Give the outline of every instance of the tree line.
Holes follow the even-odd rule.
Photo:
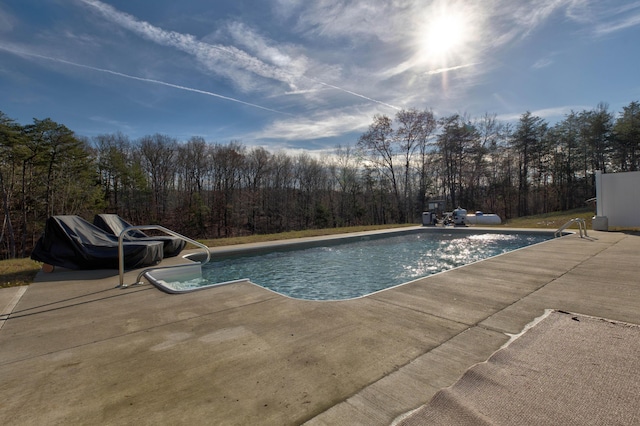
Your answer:
[[[614,115],[604,103],[594,109],[570,113],[554,125],[527,111],[514,123],[501,122],[491,113],[478,118],[458,114],[437,118],[431,110],[402,109],[393,117],[379,114],[353,145],[337,146],[332,152],[319,155],[271,152],[261,146],[248,147],[238,141],[223,143],[210,142],[195,136],[184,142],[160,133],[133,140],[120,133],[100,135],[90,139],[79,136],[65,126],[46,118],[23,126],[0,111],[0,185],[3,217],[0,235],[0,257],[27,257],[43,230],[45,221],[51,215],[76,214],[91,220],[95,213],[115,213],[135,224],[161,224],[193,238],[211,238],[327,227],[418,222],[429,201],[444,200],[447,210],[460,206],[499,214],[504,219],[580,207],[595,194],[595,172],[637,171],[640,166],[640,104],[636,100]]]

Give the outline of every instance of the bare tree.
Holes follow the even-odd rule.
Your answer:
[[[261,219],[265,216],[267,208],[268,190],[268,176],[271,171],[272,164],[271,155],[267,150],[261,147],[255,147],[249,151],[246,157],[245,171],[245,175],[247,191],[247,200],[249,213],[247,226],[252,233],[260,232],[262,230]]]
[[[513,135],[512,146],[518,157],[518,194],[519,198],[518,209],[518,216],[524,216],[529,214],[530,177],[530,170],[533,160],[537,154],[541,152],[545,134],[547,130],[547,123],[541,118],[533,115],[528,111],[522,115]]]
[[[334,163],[331,168],[331,173],[339,191],[338,210],[338,221],[343,226],[347,226],[359,224],[364,212],[364,207],[359,196],[362,190],[362,183],[359,177],[359,172],[362,166],[362,161],[356,154],[351,146],[337,146],[334,152]]]
[[[396,203],[396,209],[398,209],[398,221],[404,223],[406,219],[403,208],[404,204],[399,182],[398,157],[397,146],[391,118],[384,115],[375,115],[372,123],[367,132],[360,136],[357,146],[365,153],[369,162],[377,168],[390,184]]]
[[[473,155],[478,139],[478,134],[475,128],[468,120],[457,114],[440,119],[442,131],[438,136],[437,143],[440,157],[443,168],[443,184],[450,200],[450,206],[454,208],[471,201],[468,196],[467,185],[468,181],[465,177],[473,174],[473,163],[470,159]]]
[[[169,191],[173,188],[176,170],[177,140],[166,135],[156,134],[152,136],[146,136],[140,139],[138,148],[140,153],[140,159],[142,163],[142,168],[146,173],[150,181],[150,186],[152,191],[151,222],[163,222],[166,218],[168,207]]]
[[[221,237],[233,236],[233,230],[239,222],[239,216],[242,212],[234,211],[236,194],[239,189],[241,181],[241,172],[244,167],[244,156],[245,148],[239,141],[233,141],[226,145],[217,144],[212,149],[213,179],[214,201],[211,205],[211,215],[212,224],[217,230],[217,235]]]
[[[211,160],[211,154],[209,146],[202,137],[192,137],[186,143],[177,145],[177,195],[175,205],[183,213],[179,228],[190,235],[201,236],[206,236],[206,221],[208,209],[205,200],[206,177],[208,172],[208,164]]]
[[[396,133],[396,138],[399,144],[404,163],[403,195],[404,201],[404,216],[408,219],[415,219],[425,206],[425,197],[427,190],[430,141],[437,126],[437,122],[432,111],[420,111],[412,109],[399,111],[396,115],[397,128]],[[414,169],[417,173],[418,181],[416,190],[414,190],[413,179]],[[415,160],[416,151],[419,155],[418,161]],[[417,205],[412,204],[417,199]],[[417,189],[417,198],[415,193]]]
[[[99,176],[104,195],[104,199],[107,203],[107,209],[116,214],[121,214],[125,211],[126,197],[127,186],[130,184],[134,167],[131,160],[131,143],[126,135],[119,133],[114,134],[106,134],[95,137],[93,143]]]

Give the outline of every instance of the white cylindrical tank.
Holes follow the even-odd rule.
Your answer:
[[[452,218],[454,225],[464,225],[468,222],[466,222],[467,214],[467,210],[459,207],[457,209],[453,210],[452,214]]]
[[[468,214],[466,217],[466,223],[476,225],[497,225],[501,224],[501,219],[498,215],[494,214],[485,214],[479,211],[474,214]]]

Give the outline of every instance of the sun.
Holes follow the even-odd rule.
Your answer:
[[[437,18],[428,25],[425,43],[427,50],[436,54],[441,54],[446,53],[454,49],[462,43],[464,39],[464,30],[462,20],[459,16],[453,15],[445,15]]]
[[[467,20],[462,14],[448,11],[443,11],[434,16],[430,17],[424,25],[421,37],[422,52],[429,57],[434,58],[439,58],[454,54],[463,47],[470,35],[470,32]]]

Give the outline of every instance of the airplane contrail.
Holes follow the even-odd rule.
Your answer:
[[[210,96],[238,103],[252,107],[276,113],[291,116],[295,115],[265,107],[230,97],[207,91],[188,87],[158,80],[140,77],[127,74],[107,69],[98,68],[61,59],[23,51],[16,50],[0,45],[0,49],[16,54],[33,57],[65,64],[77,67],[113,75],[134,80],[156,84]]]
[[[431,75],[438,74],[446,72],[460,69],[476,65],[476,63],[472,63],[468,64],[456,66],[445,68],[441,68],[433,70],[428,71],[424,74]]]
[[[366,96],[348,90],[343,88],[326,83],[317,80],[309,77],[304,77],[318,84],[338,90],[369,101],[374,102],[387,107],[397,110],[402,110],[398,107]]]

